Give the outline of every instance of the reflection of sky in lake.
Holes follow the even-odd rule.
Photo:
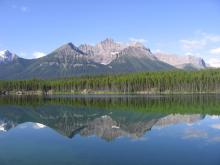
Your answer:
[[[163,125],[157,123],[141,137],[120,136],[110,141],[98,137],[95,133],[88,136],[83,136],[77,133],[72,139],[64,136],[54,129],[45,126],[39,123],[23,123],[9,130],[10,131],[0,133],[0,165],[9,165],[46,164],[51,164],[55,165],[66,164],[184,164],[182,165],[189,164],[220,165],[220,118],[217,116],[206,116],[200,120],[196,120],[195,122],[184,122],[186,117],[183,115],[184,120],[177,122],[175,117],[175,125],[171,123]],[[177,119],[181,119],[181,115],[179,115]],[[167,121],[167,117],[163,122],[163,124]],[[115,127],[112,129],[120,129],[119,127]],[[102,129],[99,125],[98,129]],[[173,117],[171,122],[174,122]]]
[[[203,120],[200,120],[193,123],[185,123],[174,125],[169,126],[164,128],[156,127],[152,131],[158,132],[161,136],[166,136],[175,137],[184,140],[192,141],[193,140],[199,140],[201,143],[201,141],[205,142],[202,144],[212,143],[216,142],[214,143],[220,142],[220,117],[218,116],[211,116],[207,115]]]

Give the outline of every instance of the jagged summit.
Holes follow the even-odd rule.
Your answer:
[[[66,54],[70,53],[74,51],[78,52],[82,54],[83,54],[85,53],[81,51],[78,47],[73,44],[74,43],[69,42],[69,43],[63,45],[54,51],[57,52],[58,52]]]
[[[115,43],[114,39],[110,38],[107,38],[102,41],[100,42],[104,44]]]
[[[0,63],[5,63],[13,61],[16,57],[16,55],[12,53],[8,50],[2,50],[4,51],[0,51]]]

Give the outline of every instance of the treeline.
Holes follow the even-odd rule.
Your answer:
[[[111,75],[91,76],[75,77],[62,79],[44,80],[37,79],[27,80],[0,80],[0,89],[1,93],[7,91],[9,92],[14,91],[41,91],[44,93],[52,92],[53,93],[178,93],[182,92],[187,93],[203,93],[207,92],[214,93],[220,93],[220,69],[208,69],[210,70],[190,71],[175,71],[153,72],[134,73],[118,75]]]

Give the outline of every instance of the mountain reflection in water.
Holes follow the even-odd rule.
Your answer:
[[[139,165],[151,164],[160,165],[167,164],[192,165],[196,164],[205,165],[220,165],[220,159],[219,155],[220,147],[220,97],[217,95],[200,95],[146,96],[122,96],[118,95],[106,96],[84,96],[63,96],[41,97],[0,97],[0,165],[68,165],[72,164],[77,165],[120,165],[124,164],[128,165],[141,164]]]
[[[170,125],[181,124],[181,123],[190,124],[194,123],[203,119],[207,113],[213,113],[218,115],[218,107],[220,107],[217,96],[209,96],[167,97],[131,97],[72,97],[38,98],[34,97],[30,98],[26,97],[4,97],[0,99],[1,106],[0,107],[0,131],[4,132],[16,127],[20,124],[27,122],[39,123],[55,130],[61,134],[70,138],[72,138],[77,134],[84,136],[90,136],[95,135],[105,140],[110,141],[118,137],[125,136],[132,138],[139,138],[152,129],[152,127],[158,127],[162,128]],[[205,111],[205,107],[210,110]]]

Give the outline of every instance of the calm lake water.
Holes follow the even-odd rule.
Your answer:
[[[84,97],[78,96],[48,97],[44,98],[36,97],[0,97],[0,165],[144,165],[148,164],[153,165],[175,164],[182,165],[220,165],[220,96],[216,95],[206,95],[198,96],[186,95],[184,96],[156,96],[152,97],[142,96],[98,96],[100,97],[90,96]]]

